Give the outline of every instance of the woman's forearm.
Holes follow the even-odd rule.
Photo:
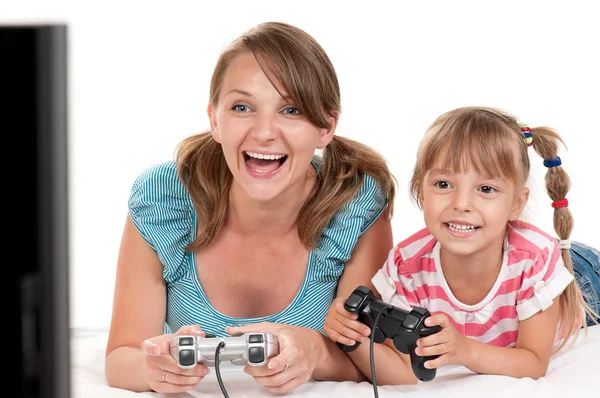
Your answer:
[[[531,351],[523,348],[510,348],[493,346],[475,340],[469,339],[469,355],[463,365],[476,373],[487,374],[505,375],[517,378],[529,377],[533,379],[537,379],[544,376],[547,372],[548,362],[541,359]]]
[[[366,381],[365,377],[345,352],[340,349],[331,339],[314,330],[308,330],[313,336],[313,347],[318,354],[317,364],[311,377],[316,380],[327,381],[353,381],[357,382]]]
[[[106,357],[105,368],[105,372],[108,385],[112,387],[130,390],[139,392],[152,390],[146,380],[146,376],[144,370],[145,353],[138,349],[127,347],[121,347],[114,350]]]

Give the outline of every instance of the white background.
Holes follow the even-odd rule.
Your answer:
[[[377,1],[361,2],[339,1],[172,1],[168,2],[134,1],[0,1],[0,22],[63,22],[69,25],[69,66],[71,269],[71,323],[77,327],[109,326],[116,264],[122,228],[127,214],[127,200],[133,179],[146,167],[172,158],[174,147],[184,137],[208,128],[206,113],[209,83],[218,54],[231,40],[258,23],[271,20],[292,23],[312,34],[328,53],[337,70],[341,86],[343,112],[337,133],[369,144],[385,156],[400,184],[393,225],[396,242],[424,226],[420,212],[409,199],[407,187],[419,140],[429,124],[441,113],[463,105],[487,105],[507,109],[532,126],[546,124],[561,132],[570,150],[559,153],[574,185],[568,196],[575,221],[572,238],[600,248],[598,197],[600,85],[600,25],[594,1]],[[542,160],[532,153],[534,167],[530,186],[534,190],[525,218],[553,234],[551,203],[544,190]]]

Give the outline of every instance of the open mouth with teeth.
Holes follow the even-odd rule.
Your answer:
[[[474,225],[457,224],[453,223],[444,223],[445,226],[452,231],[460,233],[471,233],[482,227]]]
[[[287,159],[289,155],[281,154],[264,154],[252,152],[243,152],[244,156],[247,167],[253,171],[257,173],[266,174],[275,172],[280,169]]]

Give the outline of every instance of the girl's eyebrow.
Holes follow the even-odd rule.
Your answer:
[[[445,169],[436,168],[429,171],[430,174],[455,174],[449,170]]]

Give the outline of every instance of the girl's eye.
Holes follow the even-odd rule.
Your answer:
[[[249,107],[245,105],[234,105],[232,108],[232,110],[239,112],[247,112],[249,111]]]
[[[496,192],[496,189],[494,187],[488,186],[482,186],[480,189],[480,191],[486,194],[490,194]]]
[[[450,188],[450,184],[446,181],[438,181],[434,183],[434,186],[441,189],[448,189]]]
[[[300,114],[300,110],[298,108],[292,107],[288,107],[284,109],[284,113],[287,115],[298,115]]]

